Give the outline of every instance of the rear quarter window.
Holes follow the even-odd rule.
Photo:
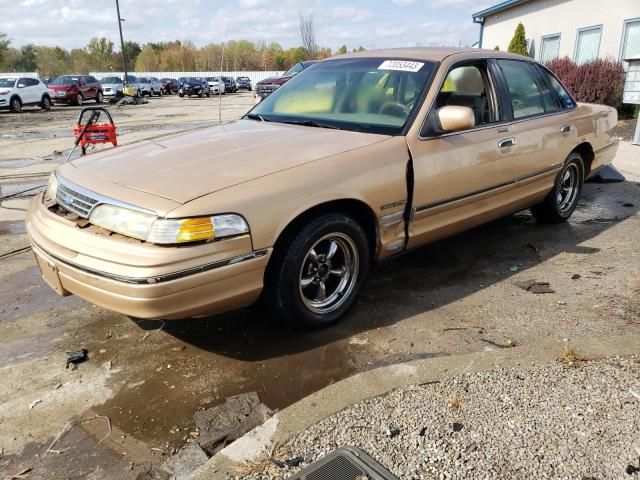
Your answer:
[[[558,81],[554,75],[550,73],[547,69],[541,66],[537,66],[540,72],[543,77],[555,92],[559,99],[563,109],[571,109],[576,107],[576,103],[572,97],[562,84]]]

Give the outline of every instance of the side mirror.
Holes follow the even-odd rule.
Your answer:
[[[471,108],[462,106],[445,106],[437,110],[436,115],[441,130],[446,133],[472,129],[475,125],[475,114]]]
[[[17,88],[23,88],[27,86],[23,83],[18,83]]]

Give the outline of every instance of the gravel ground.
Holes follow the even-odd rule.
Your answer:
[[[574,369],[561,363],[542,366],[529,366],[467,375],[438,383],[409,387],[353,406],[317,424],[279,449],[274,456],[282,460],[301,457],[308,461],[319,458],[340,445],[354,445],[364,449],[401,479],[542,478],[591,480],[640,478],[640,474],[627,471],[629,465],[640,467],[640,367],[640,358],[618,358],[584,363]],[[266,462],[250,467],[240,478],[280,478],[288,476],[296,469],[279,468]]]

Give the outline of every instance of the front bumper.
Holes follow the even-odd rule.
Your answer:
[[[50,92],[49,94],[52,101],[53,102],[72,102],[76,100],[77,94],[73,93],[57,92]]]
[[[269,95],[279,88],[279,85],[267,84],[263,85],[259,85],[256,87],[256,91],[257,95],[263,98],[267,97]]]
[[[76,227],[75,223],[58,216],[43,205],[42,194],[35,197],[28,210],[26,224],[33,250],[45,281],[61,295],[75,294],[92,303],[133,317],[173,319],[220,313],[250,305],[257,299],[262,289],[264,272],[271,253],[270,249],[254,252],[251,248],[251,238],[247,235],[199,245],[163,247],[97,233]]]

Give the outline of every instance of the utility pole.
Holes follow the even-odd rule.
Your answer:
[[[115,0],[116,4],[118,20],[119,32],[121,43],[121,49],[123,61],[124,76],[123,81],[124,86],[128,86],[128,77],[127,72],[126,57],[121,24],[123,20],[120,15],[119,4],[119,0]]]

